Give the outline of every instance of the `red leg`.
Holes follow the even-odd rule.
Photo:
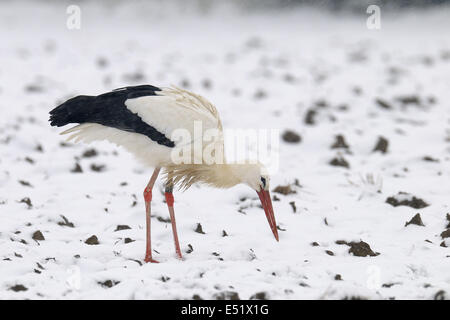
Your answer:
[[[173,188],[171,187],[166,187],[165,194],[166,201],[170,215],[174,240],[175,248],[176,253],[179,259],[182,259],[182,256],[178,239],[177,231],[176,227],[176,223],[173,204],[174,204],[174,200],[173,193],[172,194]]]
[[[157,263],[157,261],[152,258],[151,243],[151,207],[152,193],[152,189],[154,185],[158,175],[160,171],[160,168],[155,168],[150,180],[143,193],[145,202],[146,210],[146,247],[145,262],[152,262]]]

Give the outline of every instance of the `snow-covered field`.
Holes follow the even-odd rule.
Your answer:
[[[217,298],[320,299],[364,298],[373,299],[450,298],[450,238],[450,206],[450,64],[449,9],[382,13],[381,31],[367,30],[366,15],[331,14],[312,9],[272,10],[243,13],[224,8],[207,13],[188,8],[173,10],[174,2],[165,5],[119,4],[104,8],[91,2],[81,2],[81,30],[66,29],[66,4],[61,2],[0,2],[0,255],[0,298],[27,299],[213,299]],[[76,94],[98,94],[114,88],[140,83],[164,86],[175,84],[202,94],[217,105],[225,128],[273,128],[293,131],[301,136],[300,143],[280,141],[280,168],[271,180],[271,188],[290,186],[291,194],[272,193],[281,242],[275,242],[255,193],[244,185],[225,191],[196,186],[184,193],[175,192],[175,208],[184,261],[176,260],[168,215],[162,192],[154,192],[152,229],[154,256],[161,264],[143,264],[145,245],[145,214],[142,192],[153,170],[137,163],[130,154],[107,143],[88,145],[67,144],[47,122],[48,112],[60,102]],[[424,226],[406,223],[419,213]],[[87,245],[85,241],[95,234],[99,245]],[[200,223],[205,234],[195,231]],[[130,227],[116,232],[120,224]]]

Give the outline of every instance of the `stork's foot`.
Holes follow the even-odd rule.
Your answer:
[[[150,256],[146,256],[144,260],[146,263],[158,263],[160,262],[154,259]]]

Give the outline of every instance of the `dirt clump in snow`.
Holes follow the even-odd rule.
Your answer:
[[[268,300],[269,298],[267,293],[263,291],[264,292],[260,292],[253,294],[250,298],[250,300]]]
[[[377,152],[378,151],[384,154],[387,153],[388,149],[389,142],[386,138],[382,137],[379,137],[375,146],[373,150],[373,152]]]
[[[388,110],[393,109],[392,105],[386,101],[380,98],[376,98],[375,101],[378,106],[384,109]]]
[[[348,252],[354,255],[355,256],[361,257],[372,256],[377,256],[380,254],[377,252],[373,252],[369,244],[363,241],[355,242],[348,242],[344,240],[339,240],[335,242],[337,243],[335,244],[342,245],[346,245],[350,246],[350,248]]]
[[[425,207],[429,206],[429,204],[425,202],[425,201],[410,194],[405,192],[399,192],[397,195],[389,197],[386,199],[386,203],[388,203],[395,207],[400,206],[408,206],[417,209],[425,208]]]
[[[401,96],[396,99],[398,101],[404,105],[412,105],[421,106],[421,100],[419,96],[415,95],[404,95],[406,96]]]
[[[288,143],[300,143],[301,141],[301,136],[297,133],[291,130],[287,130],[283,133],[282,137],[283,141],[287,142]]]
[[[430,156],[425,156],[421,159],[424,161],[431,162],[439,162],[439,159],[434,158]]]
[[[97,153],[96,149],[89,149],[85,151],[84,151],[82,155],[83,158],[90,158],[94,157],[98,155],[98,151]]]
[[[417,213],[411,220],[405,223],[405,227],[411,224],[414,224],[420,226],[425,226],[423,222],[419,213]]]
[[[28,289],[28,288],[21,284],[17,284],[17,285],[12,286],[8,289],[16,292],[23,291],[27,291]]]
[[[273,189],[274,194],[275,193],[278,193],[284,195],[294,194],[297,193],[295,189],[294,191],[291,187],[291,185],[286,185],[284,186],[280,185]]]
[[[75,165],[73,169],[72,168],[70,172],[73,173],[83,173],[82,167],[81,167],[79,163],[75,163]]]
[[[32,236],[32,239],[38,241],[44,241],[45,239],[45,238],[40,230],[38,230],[34,232]]]
[[[31,201],[29,197],[26,197],[22,199],[18,202],[21,203],[25,203],[28,207],[28,209],[32,208],[33,206]]]
[[[132,229],[127,225],[117,225],[116,229],[113,231],[116,231],[114,232],[123,230]]]
[[[60,221],[59,220],[58,225],[62,226],[66,226],[69,227],[74,228],[74,224],[67,219],[64,215],[61,215],[61,217],[63,220],[64,221]]]
[[[349,149],[349,146],[346,141],[344,136],[339,134],[335,136],[335,140],[333,144],[332,144],[330,148],[333,149]]]
[[[120,281],[111,280],[107,280],[103,282],[99,282],[97,283],[103,287],[110,288],[120,283]]]
[[[290,203],[289,201],[290,206],[292,207],[293,213],[296,213],[297,209],[295,201],[291,201]]]
[[[106,167],[107,166],[103,165],[91,164],[90,169],[95,172],[101,172],[105,171]]]
[[[450,238],[450,228],[448,229],[447,229],[440,234],[440,235],[443,239],[448,238]]]
[[[315,125],[316,123],[316,119],[317,111],[313,109],[309,109],[306,114],[305,117],[305,121],[304,119],[305,124],[311,125]]]
[[[205,234],[205,232],[204,232],[201,224],[199,223],[198,222],[195,230],[196,233]]]
[[[345,168],[349,168],[350,166],[348,162],[341,156],[338,156],[330,160],[329,164],[333,166],[343,167]]]
[[[233,291],[224,291],[214,295],[214,298],[217,300],[240,300],[239,294],[237,292]]]
[[[19,180],[18,182],[22,185],[26,187],[33,187],[30,182],[23,180]]]
[[[444,290],[440,290],[433,296],[434,300],[445,300],[449,298],[446,296],[446,292]]]
[[[85,240],[85,243],[89,245],[98,245],[99,243],[98,239],[96,235],[92,235],[92,236]]]

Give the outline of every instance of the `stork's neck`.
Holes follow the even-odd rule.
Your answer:
[[[209,182],[212,186],[219,188],[230,188],[240,183],[241,181],[239,178],[239,167],[235,164],[228,164],[216,164],[205,166],[210,173],[211,179]]]
[[[226,164],[213,164],[209,165],[203,164],[189,164],[169,166],[166,167],[167,177],[167,181],[179,186],[185,189],[191,186],[195,183],[203,183],[218,188],[230,188],[240,183],[248,183],[250,175],[255,174],[255,170],[259,172],[259,167],[254,164],[224,163]]]
[[[251,164],[243,163],[245,164],[235,163],[227,163],[223,164],[217,164],[209,166],[211,171],[212,171],[213,181],[212,185],[219,188],[229,188],[246,181],[248,175],[252,170],[255,166],[255,164]]]

